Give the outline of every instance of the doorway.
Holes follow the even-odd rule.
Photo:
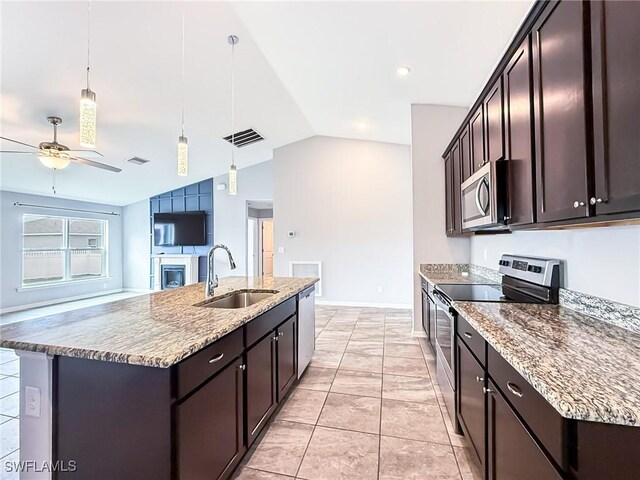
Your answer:
[[[272,277],[274,269],[274,238],[273,205],[273,201],[247,201],[247,276],[257,276]]]

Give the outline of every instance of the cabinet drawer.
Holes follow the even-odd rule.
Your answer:
[[[562,468],[566,468],[566,464],[563,460],[564,428],[564,421],[560,414],[499,354],[489,345],[488,350],[488,370],[489,374],[505,397],[513,406],[548,452]]]
[[[243,329],[239,328],[216,341],[216,342],[181,362],[177,366],[177,397],[181,398],[203,382],[208,378],[219,371],[236,358],[242,354],[243,350]]]
[[[457,315],[456,331],[458,335],[465,343],[480,362],[482,366],[486,366],[486,342],[482,336],[460,315]]]
[[[255,343],[268,333],[273,330],[292,315],[296,313],[296,298],[295,296],[285,301],[246,324],[246,344],[248,348]]]

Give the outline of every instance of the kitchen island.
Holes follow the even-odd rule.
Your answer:
[[[0,330],[0,347],[17,349],[21,359],[21,393],[28,386],[39,389],[37,411],[26,412],[30,399],[21,402],[21,460],[51,461],[64,471],[58,471],[55,478],[128,479],[155,479],[228,478],[297,378],[298,314],[299,299],[309,295],[317,278],[259,278],[229,277],[221,280],[212,301],[239,291],[256,290],[272,294],[247,308],[223,309],[206,306],[202,283],[4,326]]]

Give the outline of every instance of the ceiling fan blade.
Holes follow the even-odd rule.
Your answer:
[[[100,158],[104,155],[97,151],[93,150],[69,150],[64,152],[67,154],[73,156],[81,156],[87,158]]]
[[[114,172],[120,172],[122,169],[115,167],[102,163],[80,157],[72,156],[68,158],[73,162],[81,164],[95,167],[103,169]]]
[[[4,150],[2,151],[0,151],[0,153],[11,154],[28,154],[33,155],[37,152],[20,151],[16,151]]]
[[[40,148],[23,142],[22,142],[9,138],[0,136],[0,139],[8,141],[22,145],[38,150]]]

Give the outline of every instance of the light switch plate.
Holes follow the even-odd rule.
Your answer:
[[[40,389],[36,387],[26,386],[25,389],[25,415],[38,418],[40,417],[41,403],[41,394]]]

